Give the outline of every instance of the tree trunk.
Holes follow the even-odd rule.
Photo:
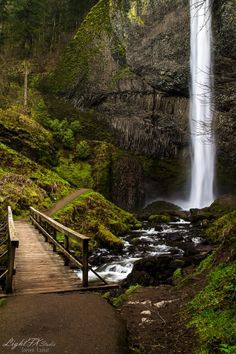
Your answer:
[[[24,107],[27,108],[28,104],[28,80],[29,70],[27,61],[25,61],[24,64]]]

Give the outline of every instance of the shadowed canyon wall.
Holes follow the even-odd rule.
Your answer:
[[[90,12],[65,52],[59,65],[50,80],[53,91],[72,101],[74,105],[80,108],[93,108],[100,112],[101,119],[106,119],[115,135],[118,145],[139,154],[161,159],[165,158],[182,159],[189,155],[189,140],[188,117],[189,75],[189,2],[181,0],[100,0]],[[236,41],[235,21],[236,15],[235,0],[217,0],[213,2],[214,36],[215,86],[215,125],[219,158],[235,166],[236,150],[235,88],[235,73],[236,57],[233,45]]]

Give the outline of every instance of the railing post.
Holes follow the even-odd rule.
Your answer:
[[[15,251],[16,247],[18,247],[18,242],[16,241],[10,241],[9,239],[9,244],[8,265],[8,271],[6,277],[6,293],[12,293],[12,284],[14,272]]]
[[[52,232],[52,236],[54,239],[55,241],[56,239],[57,233],[56,229],[52,228],[51,227]],[[56,252],[56,245],[55,244],[51,245],[53,246],[53,252]]]
[[[69,237],[65,235],[64,236],[64,247],[66,251],[69,251]],[[66,258],[64,260],[64,265],[67,266],[69,265],[69,260],[70,259]]]
[[[8,239],[8,256],[7,271],[5,283],[5,287],[6,293],[11,293],[13,289],[12,286],[13,277],[14,273],[15,253],[15,249],[19,246],[19,241],[16,236],[16,230],[15,230],[13,218],[12,213],[10,206],[8,206],[8,214],[7,223],[8,227],[7,231]]]
[[[88,287],[88,240],[86,239],[84,239],[82,243],[82,254],[83,272],[83,277],[82,281],[83,287]]]

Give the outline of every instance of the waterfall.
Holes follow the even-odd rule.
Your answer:
[[[213,107],[212,92],[213,88],[212,69],[212,57],[211,53],[212,47],[212,29],[211,31],[212,21],[211,6],[212,0],[190,0],[191,30],[191,56],[190,60],[191,70],[191,90],[190,111],[189,115],[191,134],[192,158],[191,183],[191,187],[190,198],[188,204],[189,208],[201,208],[210,205],[214,200],[214,194],[213,190],[214,180],[215,158],[215,150],[214,135],[212,131]]]

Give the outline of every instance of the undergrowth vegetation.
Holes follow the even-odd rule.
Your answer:
[[[103,295],[103,298],[107,299],[114,307],[119,307],[123,305],[133,293],[134,293],[139,289],[142,287],[139,285],[131,285],[127,290],[119,295],[112,296],[111,292],[108,292]]]
[[[0,177],[0,213],[2,217],[4,216],[8,205],[11,205],[14,213],[20,216],[24,215],[31,205],[43,209],[48,207],[56,200],[61,198],[70,192],[71,190],[70,184],[54,172],[40,165],[14,150],[5,145],[0,142],[0,158],[1,162]]]
[[[232,354],[236,352],[235,340],[236,328],[236,308],[235,304],[236,296],[236,272],[235,249],[236,225],[236,212],[234,211],[221,216],[217,219],[205,230],[205,234],[215,245],[213,253],[206,258],[198,267],[195,274],[201,274],[206,277],[206,285],[194,298],[189,306],[189,310],[191,317],[189,325],[194,326],[198,334],[200,342],[200,346],[196,353],[206,354],[223,352]]]

